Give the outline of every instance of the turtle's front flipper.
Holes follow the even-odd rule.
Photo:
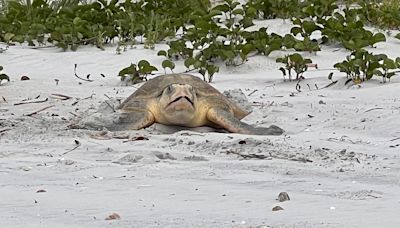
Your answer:
[[[96,113],[80,121],[78,125],[82,128],[91,129],[101,130],[104,128],[111,131],[136,130],[149,126],[154,123],[154,117],[152,113],[148,111],[137,110],[128,112],[119,110],[113,113],[106,113],[108,114],[100,113]]]
[[[229,132],[245,134],[262,135],[281,135],[284,131],[280,128],[274,125],[267,128],[261,127],[254,127],[243,122],[234,117],[232,113],[223,109],[214,108],[209,110],[207,114],[207,119],[217,125],[229,131]]]

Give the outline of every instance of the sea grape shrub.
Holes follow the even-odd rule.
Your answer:
[[[287,19],[293,17],[299,17],[301,14],[301,6],[303,5],[308,1],[288,0],[282,0],[278,1],[274,0],[249,0],[246,5],[246,7],[251,7],[257,10],[256,11],[255,18],[267,19],[271,19],[278,18]]]
[[[345,10],[345,15],[337,12],[331,17],[326,20],[321,21],[323,28],[321,31],[323,36],[323,43],[340,43],[345,48],[351,51],[359,50],[365,47],[369,46],[373,47],[377,43],[386,41],[385,35],[379,32],[375,34],[368,30],[364,29],[364,23],[360,20],[356,19],[356,17],[351,13],[355,12],[351,10]]]
[[[299,34],[304,38],[301,42],[297,42],[294,46],[295,49],[299,51],[306,51],[311,52],[320,51],[320,48],[316,40],[312,40],[311,37],[312,33],[317,32],[315,31],[320,31],[324,28],[319,25],[313,21],[309,20],[303,20],[296,18],[292,20],[292,21],[295,26],[291,29],[291,33],[295,36]]]
[[[334,67],[340,71],[345,73],[348,79],[352,81],[356,84],[360,84],[364,81],[369,80],[374,76],[378,76],[382,77],[382,81],[385,82],[395,75],[400,66],[400,57],[395,60],[388,58],[388,56],[384,54],[373,54],[363,49],[356,51],[352,52],[351,55],[347,56],[346,60],[335,64]]]
[[[10,80],[9,76],[4,73],[2,73],[3,67],[4,66],[0,66],[0,82],[3,80],[11,81]]]
[[[247,55],[251,52],[255,51],[257,54],[261,54],[267,56],[272,52],[278,50],[280,50],[284,45],[284,41],[282,37],[283,36],[277,35],[279,34],[271,33],[271,34],[267,32],[267,28],[263,27],[258,30],[254,31],[243,31],[242,35],[246,42],[242,49],[242,52]]]
[[[45,1],[41,0],[37,0],[33,1],[27,1],[31,4],[25,4],[21,1],[7,1],[6,9],[0,16],[0,41],[8,43],[15,42],[21,43],[26,42],[31,46],[35,45],[35,41],[39,43],[44,43],[46,36],[49,32],[49,30],[46,25],[48,22],[48,18],[51,18],[53,11]]]
[[[182,0],[171,1],[167,0],[143,0],[135,1],[129,0],[121,2],[117,0],[108,1],[104,0],[99,0],[89,3],[79,3],[79,1],[57,2],[50,2],[42,0],[24,1],[8,1],[6,9],[0,16],[0,41],[7,42],[17,42],[22,43],[26,42],[30,45],[42,45],[48,42],[53,43],[65,50],[70,48],[75,51],[80,45],[92,44],[100,48],[117,38],[123,44],[134,43],[137,37],[143,37],[146,48],[153,48],[155,43],[159,42],[168,37],[175,37],[177,30],[187,23],[192,12],[207,8],[207,0],[190,1]]]
[[[373,1],[362,1],[360,0],[356,2],[360,7],[355,9],[360,18],[370,25],[385,29],[400,29],[400,1],[395,0]]]
[[[337,0],[309,0],[307,1],[303,1],[302,7],[301,10],[302,15],[301,18],[310,18],[316,21],[323,19],[321,20],[323,20],[330,16],[338,9],[338,5]]]
[[[154,71],[158,71],[158,70],[155,66],[151,65],[148,61],[144,60],[140,60],[137,64],[133,64],[133,63],[129,66],[122,69],[118,74],[119,77],[121,77],[121,81],[125,81],[126,79],[133,84],[142,82],[143,81],[147,80],[147,75],[151,74]]]
[[[292,72],[293,70],[296,75],[296,80],[300,80],[304,78],[302,74],[308,70],[308,65],[312,63],[312,60],[308,58],[304,58],[300,55],[301,54],[295,53],[290,55],[286,55],[283,57],[277,58],[276,61],[277,63],[281,63],[285,64],[285,67],[282,67],[278,69],[283,73],[284,80],[287,75],[289,77],[289,81],[293,80],[292,79]]]

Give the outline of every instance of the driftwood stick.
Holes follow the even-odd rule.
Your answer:
[[[80,99],[79,99],[73,103],[72,102],[72,106],[73,106],[80,102],[81,101],[88,99],[91,99],[92,98],[94,94],[91,95],[91,96]]]
[[[395,141],[400,139],[400,137],[395,138],[388,141]]]
[[[15,103],[14,106],[26,104],[39,103],[43,103],[48,101],[48,98],[47,98],[43,100],[34,100],[23,102]]]
[[[259,90],[256,89],[254,90],[250,93],[246,96],[251,96],[252,95]]]
[[[45,107],[39,110],[25,115],[26,116],[32,116],[37,114],[41,112],[50,108],[54,107],[56,105],[51,105],[46,107]]]
[[[2,133],[13,129],[9,128],[4,128],[6,129],[2,129],[1,128],[0,133]]]
[[[64,152],[64,153],[61,154],[64,155],[65,155],[73,151],[82,145],[80,143],[78,144],[73,148]]]
[[[56,97],[56,99],[64,100],[68,100],[73,98],[70,96],[65,95],[61,94],[51,94],[51,95]]]
[[[74,75],[79,79],[85,81],[91,82],[94,80],[88,79],[81,78],[78,74],[77,76],[76,70],[77,68],[77,64],[75,64],[74,67]]]
[[[375,110],[380,110],[384,108],[380,108],[378,107],[376,108],[372,108],[368,110],[365,111],[364,113],[365,113]]]

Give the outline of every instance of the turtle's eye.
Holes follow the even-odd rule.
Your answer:
[[[173,92],[173,88],[172,85],[168,85],[167,89],[167,93],[172,93]]]

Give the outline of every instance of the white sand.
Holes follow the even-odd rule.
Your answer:
[[[336,86],[315,91],[315,84],[320,88],[330,83],[327,77],[333,64],[344,59],[347,51],[326,47],[316,55],[305,54],[318,64],[321,70],[310,69],[301,83],[301,92],[296,91],[294,82],[284,82],[274,58],[282,53],[275,53],[270,57],[253,57],[247,64],[233,68],[222,67],[212,83],[218,90],[242,89],[250,102],[255,102],[253,113],[244,119],[247,123],[264,126],[275,124],[287,130],[284,136],[253,136],[212,132],[207,128],[177,131],[170,127],[156,125],[144,130],[121,133],[113,136],[145,136],[148,140],[129,141],[112,137],[111,132],[100,140],[96,132],[84,130],[68,130],[66,126],[80,114],[94,111],[106,98],[125,98],[137,88],[122,86],[117,75],[119,70],[141,59],[146,59],[163,71],[160,66],[163,58],[156,55],[157,51],[145,50],[139,46],[120,55],[115,55],[115,47],[108,47],[105,52],[92,47],[82,47],[76,52],[63,52],[55,48],[31,49],[25,46],[13,46],[0,55],[0,64],[13,81],[0,87],[0,141],[0,227],[400,227],[400,193],[400,80],[397,75],[390,83],[381,84],[379,78],[363,83],[361,87],[344,85],[345,79],[341,73],[335,73]],[[389,38],[388,42],[378,45],[374,52],[388,54],[391,58],[399,55],[400,41]],[[73,75],[74,63],[78,63],[78,73],[83,76],[89,73],[94,82],[83,82]],[[33,99],[40,95],[37,100],[49,99],[43,103],[13,105],[25,99]],[[292,200],[284,202],[277,202],[278,194],[285,190]],[[74,97],[68,100],[55,99],[51,94],[61,94]],[[114,212],[120,215],[121,220],[104,220]],[[54,106],[31,117],[25,115],[50,106]],[[19,81],[21,75],[28,75],[31,81]],[[281,206],[284,210],[272,211],[273,206]],[[181,63],[176,72],[185,71]],[[82,100],[73,106],[76,101],[91,96],[93,98]],[[160,44],[157,49],[166,48]]]

